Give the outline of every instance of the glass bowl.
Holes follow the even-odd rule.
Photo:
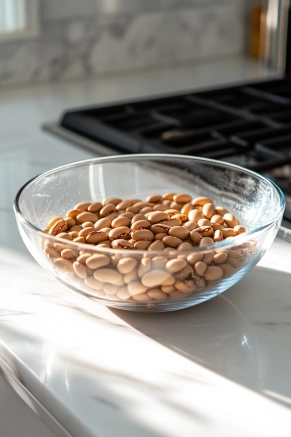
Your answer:
[[[279,229],[285,205],[284,197],[280,189],[270,180],[258,174],[235,165],[208,159],[186,156],[159,154],[144,154],[105,157],[78,162],[51,170],[30,181],[18,192],[14,204],[14,209],[19,230],[25,244],[38,263],[65,285],[99,303],[119,309],[150,312],[178,310],[204,302],[218,295],[235,284],[255,266],[272,243]],[[165,205],[169,209],[178,209],[178,213],[169,213],[167,220],[161,215],[164,226],[162,232],[155,230],[153,239],[163,244],[141,243],[133,245],[138,239],[133,230],[134,219],[128,216],[142,212],[149,220],[151,210],[165,209]],[[202,232],[200,218],[211,221],[214,215],[224,217],[224,213],[222,207],[232,214],[247,231],[242,233],[225,232],[224,239],[213,242],[211,238],[196,241],[197,233],[203,235],[207,222]],[[203,197],[211,199],[217,210],[205,212],[203,201],[187,202],[187,206],[180,212],[182,199],[169,194],[158,202],[152,197],[149,206],[131,206],[153,194],[160,195],[166,193],[186,193],[194,198]],[[168,245],[170,228],[175,224],[169,221],[174,215],[191,234],[180,245]],[[124,215],[129,220],[127,226],[132,232],[119,235],[119,231],[113,231],[113,244],[108,239],[113,219],[125,212],[132,212]],[[84,218],[76,223],[73,219],[93,203],[92,213],[97,219],[90,224],[84,223]],[[99,201],[113,204],[120,212],[113,212],[108,208],[100,211]],[[103,199],[114,198],[134,201],[117,206],[119,201]],[[80,201],[89,203],[78,208],[82,211],[71,212]],[[215,230],[221,230],[221,219],[216,217]],[[158,216],[154,214],[150,228],[145,229],[147,236]],[[95,225],[101,215],[104,219],[101,225]],[[89,226],[93,233],[87,243]],[[229,228],[230,224],[224,221],[223,228]],[[191,210],[199,211],[200,217],[196,216]],[[149,244],[149,250],[139,249]],[[119,238],[127,242],[121,245]],[[69,210],[71,219],[66,218]],[[79,239],[80,229],[84,232]],[[110,248],[107,243],[115,246]]]

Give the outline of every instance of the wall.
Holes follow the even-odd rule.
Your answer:
[[[238,0],[201,1],[195,0],[50,0],[40,0],[40,25],[41,31],[39,37],[14,41],[0,41],[0,87],[16,84],[29,84],[119,73],[126,73],[134,70],[179,65],[186,63],[204,62],[217,58],[238,56],[244,52],[246,36],[246,1]]]

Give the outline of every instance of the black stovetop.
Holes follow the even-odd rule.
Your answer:
[[[265,82],[201,92],[192,92],[166,97],[135,101],[130,101],[113,105],[99,106],[66,111],[59,122],[62,127],[94,142],[104,144],[119,153],[173,153],[206,157],[234,163],[264,174],[276,182],[283,190],[287,199],[285,218],[291,219],[291,78],[286,78]]]

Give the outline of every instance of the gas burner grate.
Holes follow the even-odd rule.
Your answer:
[[[121,103],[121,104],[78,109],[65,112],[60,121],[62,127],[100,144],[104,144],[121,153],[173,153],[205,157],[231,162],[264,174],[274,180],[283,190],[287,198],[285,217],[291,220],[291,78],[282,79],[196,93],[192,92],[173,96]]]

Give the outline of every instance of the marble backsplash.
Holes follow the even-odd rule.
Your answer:
[[[187,7],[179,9],[110,15],[50,20],[44,20],[41,24],[41,34],[35,38],[0,42],[0,88],[20,84],[32,84],[53,81],[59,81],[82,77],[87,77],[134,71],[160,67],[179,65],[186,63],[204,62],[217,58],[238,56],[244,52],[246,36],[246,14],[244,3],[234,2],[224,2],[206,7]]]

